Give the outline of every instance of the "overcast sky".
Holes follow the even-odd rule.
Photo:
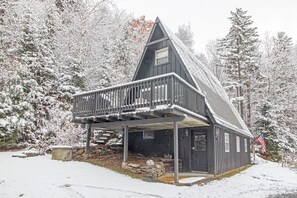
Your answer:
[[[227,34],[230,27],[230,21],[228,18],[230,15],[230,11],[235,11],[236,8],[242,8],[248,12],[254,22],[254,27],[258,27],[258,32],[261,38],[263,38],[266,31],[275,36],[277,32],[282,31],[286,32],[293,40],[296,44],[297,34],[297,0],[117,0],[119,7],[126,10],[130,13],[134,13],[134,17],[145,15],[147,19],[154,20],[158,16],[173,32],[177,31],[179,25],[190,23],[192,31],[194,32],[195,46],[195,51],[200,52],[204,51],[206,43],[210,40],[223,37]]]

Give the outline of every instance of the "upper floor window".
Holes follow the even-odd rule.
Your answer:
[[[168,47],[162,49],[160,49],[155,52],[155,65],[159,65],[163,64],[168,63],[169,60],[168,55]]]
[[[238,136],[236,136],[236,148],[237,152],[240,152],[240,137]]]
[[[229,134],[228,133],[224,133],[225,147],[225,152],[230,152],[230,143]]]

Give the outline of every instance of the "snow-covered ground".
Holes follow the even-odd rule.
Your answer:
[[[257,165],[255,165],[245,171],[230,178],[211,182],[203,186],[181,187],[166,184],[146,182],[113,172],[109,170],[86,163],[80,162],[64,162],[51,160],[50,155],[27,158],[20,158],[10,157],[16,153],[10,152],[2,152],[0,155],[0,198],[15,197],[34,197],[38,198],[43,197],[71,197],[75,198],[90,197],[123,198],[121,197],[138,198],[171,197],[181,198],[184,197],[234,197],[238,198],[243,197],[265,197],[272,195],[286,193],[297,193],[297,173],[287,168],[282,168],[280,164],[270,162],[262,161]]]

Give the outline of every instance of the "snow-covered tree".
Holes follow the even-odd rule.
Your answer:
[[[69,0],[58,0],[54,1],[48,0],[41,1],[31,0],[17,0],[15,1],[0,1],[0,8],[0,35],[1,46],[0,57],[0,147],[22,143],[29,144],[37,144],[41,142],[71,144],[79,141],[85,131],[78,125],[71,123],[72,115],[72,94],[82,90],[86,90],[103,87],[131,79],[132,74],[148,34],[148,24],[153,25],[142,17],[132,28],[130,24],[131,16],[120,10],[110,0],[91,1]],[[65,138],[71,140],[67,142]]]
[[[176,31],[176,35],[193,53],[194,51],[194,33],[192,32],[190,22],[188,25],[184,24],[179,26],[178,29],[177,33]]]
[[[262,60],[262,64],[261,71],[266,78],[266,86],[264,91],[266,92],[266,98],[270,100],[274,106],[277,111],[276,112],[277,123],[276,132],[278,144],[281,149],[290,150],[294,150],[296,147],[296,143],[297,138],[295,129],[296,127],[295,119],[296,117],[296,86],[295,86],[297,78],[297,68],[292,58],[293,54],[292,41],[284,32],[281,32],[276,35],[278,36],[266,39],[265,46],[269,46],[263,55]]]
[[[222,84],[225,84],[226,79],[226,75],[224,71],[224,67],[221,59],[220,58],[217,48],[218,48],[218,42],[217,40],[213,40],[208,42],[205,49],[206,51],[207,59],[209,64],[208,65],[213,72],[214,74]]]
[[[251,20],[251,16],[247,15],[247,11],[242,10],[241,8],[237,8],[235,12],[231,12],[231,17],[229,18],[231,22],[231,27],[228,34],[224,38],[219,40],[218,45],[218,49],[220,53],[220,56],[223,61],[225,71],[227,76],[227,80],[225,84],[228,93],[231,98],[235,103],[241,116],[245,121],[250,128],[251,126],[251,107],[253,83],[258,72],[258,63],[257,65],[258,55],[257,49],[258,43],[258,39],[257,28],[253,26],[253,21]]]
[[[131,50],[130,54],[131,62],[132,65],[129,68],[129,80],[132,79],[133,75],[140,60],[143,50],[148,38],[150,32],[154,24],[154,22],[145,18],[145,16],[141,16],[141,17],[130,20],[128,28],[128,39],[132,47],[130,48]]]
[[[254,128],[255,133],[256,137],[261,133],[265,134],[264,135],[264,139],[266,144],[266,151],[267,149],[266,155],[270,157],[272,159],[276,161],[280,160],[280,148],[278,144],[277,132],[276,132],[278,127],[277,118],[277,111],[275,108],[274,104],[273,104],[266,99],[259,99],[258,104],[257,102],[256,110]]]

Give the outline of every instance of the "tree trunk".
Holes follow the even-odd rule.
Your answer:
[[[244,119],[243,116],[243,102],[242,98],[243,96],[242,89],[242,85],[241,72],[241,68],[240,61],[241,60],[237,59],[238,73],[238,81],[240,84],[239,88],[238,86],[239,92],[238,98],[239,97],[240,97],[239,108],[239,112],[242,119]],[[238,49],[238,53],[239,55],[239,51]]]
[[[247,112],[248,110],[247,119],[247,126],[249,129],[250,131],[251,129],[251,77],[249,77],[248,87],[248,91],[247,106]]]

